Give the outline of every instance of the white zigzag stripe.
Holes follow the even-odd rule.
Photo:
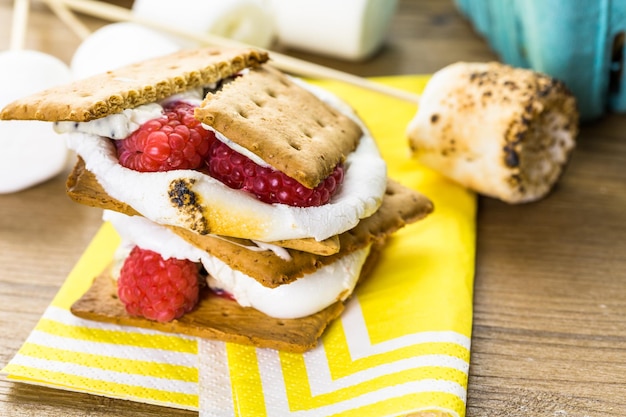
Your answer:
[[[408,358],[370,368],[333,380],[331,376],[329,366],[322,349],[322,355],[318,354],[316,360],[309,360],[309,357],[305,357],[305,361],[308,375],[311,392],[313,396],[321,395],[358,384],[379,377],[407,370],[432,366],[452,368],[458,370],[467,374],[469,370],[469,364],[465,361],[458,358],[445,355],[425,355]],[[319,360],[323,355],[323,360]]]
[[[281,365],[278,353],[267,349],[257,349],[258,362],[265,395],[265,402],[268,415],[293,416],[304,417],[328,415],[375,403],[383,400],[421,392],[445,392],[456,396],[464,402],[466,401],[466,387],[452,381],[434,380],[419,380],[383,388],[357,397],[315,409],[290,412]],[[332,380],[324,346],[321,345],[304,354],[304,358],[312,396],[322,395],[382,376],[405,370],[428,366],[440,366],[458,370],[466,374],[469,370],[469,363],[462,359],[447,355],[424,355],[400,360],[357,372],[336,380]],[[470,346],[470,339],[453,331],[435,332],[425,332],[408,335],[374,345],[371,343],[359,303],[356,297],[351,300],[341,319],[352,359],[357,359],[388,352],[404,347],[426,342],[444,342],[457,344],[469,350]]]
[[[464,387],[454,382],[430,379],[410,382],[387,387],[336,403],[323,406],[314,409],[291,411],[288,404],[280,360],[277,352],[266,349],[258,349],[257,352],[261,377],[264,389],[266,411],[268,416],[295,417],[314,417],[331,415],[373,404],[382,401],[407,395],[425,392],[443,392],[452,394],[465,401],[466,391]],[[456,415],[451,409],[445,411]]]
[[[443,331],[423,332],[410,334],[386,341],[373,345],[371,343],[361,307],[355,295],[347,305],[345,310],[341,317],[342,326],[347,340],[351,356],[353,360],[391,351],[404,347],[422,343],[435,342],[444,342],[457,344],[469,350],[471,341],[468,337],[453,331]]]
[[[71,375],[103,381],[127,385],[147,387],[165,391],[194,395],[198,395],[198,384],[195,382],[187,382],[174,380],[165,378],[151,377],[106,370],[65,362],[61,362],[31,357],[18,354],[11,360],[11,365],[28,367]]]
[[[424,355],[400,360],[357,372],[335,380],[332,379],[324,346],[320,346],[304,354],[304,358],[309,379],[312,395],[319,395],[351,386],[370,379],[408,369],[430,366],[439,366],[455,369],[467,374],[469,370],[469,363],[462,359],[447,355]],[[350,302],[345,314],[341,318],[349,349],[353,360],[376,354],[386,353],[396,349],[420,343],[433,342],[445,342],[456,343],[468,349],[469,342],[467,338],[454,332],[426,332],[408,335],[374,345],[371,343],[358,300],[355,296]]]
[[[146,361],[171,365],[190,367],[196,367],[197,361],[197,355],[192,353],[187,353],[177,352],[160,349],[150,349],[143,347],[139,347],[98,342],[70,338],[54,335],[40,331],[33,330],[25,343],[29,343],[72,352],[92,354],[123,359]]]
[[[200,387],[199,406],[199,417],[216,417],[233,416],[235,415],[230,376],[226,351],[226,346],[225,342],[199,339],[199,383]]]

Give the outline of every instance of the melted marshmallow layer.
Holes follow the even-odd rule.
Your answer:
[[[304,317],[318,312],[337,301],[344,300],[352,293],[360,275],[361,269],[369,253],[369,247],[350,253],[339,260],[293,282],[274,288],[264,287],[254,279],[243,273],[232,269],[225,263],[192,245],[168,229],[140,216],[128,216],[115,212],[105,210],[104,219],[110,222],[122,237],[124,247],[130,250],[134,245],[160,253],[164,259],[173,257],[201,263],[210,275],[207,280],[210,288],[224,290],[230,293],[241,306],[254,308],[269,316],[286,319]],[[119,259],[120,268],[123,259]]]

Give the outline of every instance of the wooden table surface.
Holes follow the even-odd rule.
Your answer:
[[[536,203],[513,206],[488,198],[480,198],[477,225],[477,265],[475,283],[475,308],[467,412],[467,416],[626,416],[626,115],[607,115],[597,122],[583,125],[578,146],[565,175],[550,197]],[[0,365],[6,364],[21,346],[99,226],[101,211],[74,204],[64,194],[65,173],[32,189],[0,196]],[[401,0],[384,51],[366,63],[349,63],[291,51],[285,52],[362,76],[431,73],[452,62],[497,59],[486,44],[458,14],[451,0]],[[0,377],[0,416],[192,416],[196,413],[10,382]],[[52,15],[45,6],[34,1],[26,46],[55,55],[68,63],[80,40]],[[12,0],[0,0],[0,51],[8,48]],[[92,30],[106,22],[82,17]]]

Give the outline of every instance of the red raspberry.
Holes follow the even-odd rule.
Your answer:
[[[308,188],[281,172],[270,168],[260,166],[247,157],[236,152],[219,140],[215,140],[211,146],[208,164],[209,174],[234,189],[242,189],[255,195],[262,201],[268,203],[280,203],[300,207],[320,206],[327,203],[343,181],[343,169],[342,165],[337,165],[332,174],[328,177],[314,189]]]
[[[178,169],[197,169],[202,165],[209,152],[211,142],[215,140],[214,134],[202,127],[200,122],[193,117],[194,106],[188,103],[178,101],[170,103],[164,107],[164,116],[147,122],[125,139],[115,141],[119,161],[122,166],[141,172],[147,172],[166,171]]]
[[[199,288],[198,281],[199,277],[198,268],[194,262],[172,258],[165,260],[158,253],[135,246],[125,261],[118,280],[118,296],[125,306],[127,312],[133,316],[140,316],[161,322],[171,321],[192,310],[197,303],[199,295]]]

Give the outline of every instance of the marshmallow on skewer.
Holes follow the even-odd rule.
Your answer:
[[[156,31],[138,24],[129,22],[119,22],[104,26],[93,32],[79,45],[74,54],[70,65],[74,79],[81,79],[129,64],[145,60],[154,57],[171,53],[181,49],[180,45],[167,36]]]
[[[270,13],[264,9],[262,0],[225,0],[215,1],[177,0],[175,4],[168,0],[135,0],[132,7],[133,16],[151,21],[159,22],[174,27],[179,27],[191,32],[208,33],[231,39],[251,45],[267,49],[274,41],[274,23]],[[193,47],[198,45],[184,39],[175,38],[186,47]]]
[[[424,90],[417,112],[407,129],[411,150],[419,161],[461,184],[481,194],[499,199],[508,203],[521,203],[537,200],[547,195],[561,175],[575,145],[579,118],[574,97],[560,81],[528,69],[513,68],[499,63],[465,63],[461,62],[446,67],[434,74]]]
[[[61,172],[66,166],[69,152],[62,137],[55,133],[49,123],[37,121],[0,121],[0,157],[3,161],[0,165],[0,193],[9,193],[19,191],[47,180]],[[47,88],[67,83],[71,80],[70,70],[65,64],[53,56],[30,50],[12,50],[0,53],[0,66],[2,73],[0,80],[0,108],[14,100]]]

